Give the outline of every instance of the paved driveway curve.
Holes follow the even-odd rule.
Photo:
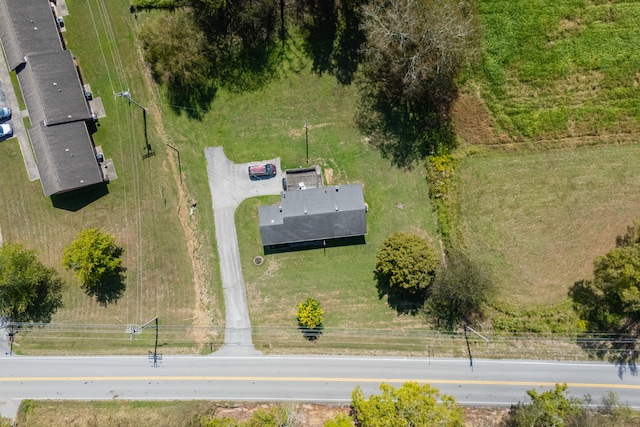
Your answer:
[[[224,345],[215,355],[242,355],[259,354],[252,345],[251,326],[244,287],[234,215],[236,208],[244,199],[264,195],[279,195],[282,189],[281,184],[282,175],[279,158],[240,164],[236,164],[227,159],[221,147],[205,148],[205,156],[207,160],[207,170],[214,212],[215,228],[226,313],[225,336]],[[278,173],[275,178],[253,181],[249,179],[247,169],[249,165],[271,163],[277,164]]]

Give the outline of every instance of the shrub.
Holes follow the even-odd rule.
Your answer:
[[[316,329],[322,325],[324,311],[317,300],[313,298],[307,298],[305,301],[298,304],[297,313],[296,317],[300,326],[309,329]]]

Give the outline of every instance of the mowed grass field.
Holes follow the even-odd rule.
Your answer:
[[[484,101],[492,113],[495,138],[489,138],[483,143],[493,147],[506,141],[510,151],[491,151],[466,158],[458,167],[457,196],[464,243],[475,258],[488,264],[499,289],[498,302],[523,309],[538,306],[551,307],[567,299],[567,289],[577,280],[591,278],[593,259],[614,247],[616,235],[622,234],[638,216],[640,199],[637,194],[640,112],[637,101],[639,94],[640,58],[636,47],[640,41],[640,1],[582,1],[480,1],[481,19],[484,25],[482,80],[476,80]]]
[[[640,53],[637,48],[640,43],[640,34],[637,30],[640,20],[640,2],[624,0],[566,0],[561,2],[549,0],[532,1],[524,0],[480,0],[479,7],[483,30],[483,83],[482,95],[494,117],[497,130],[510,140],[520,142],[542,140],[553,142],[571,139],[578,143],[588,140],[618,140],[635,142],[635,136],[640,129],[640,106],[637,101],[640,95]]]
[[[58,270],[68,285],[64,295],[64,307],[52,318],[53,326],[18,335],[15,350],[22,353],[140,353],[153,348],[154,332],[147,330],[134,341],[129,340],[124,324],[140,325],[157,316],[161,324],[160,344],[166,344],[166,352],[195,352],[214,337],[209,336],[210,327],[217,324],[220,312],[213,291],[210,300],[210,316],[204,321],[199,313],[194,282],[194,269],[189,255],[192,250],[200,251],[209,272],[204,271],[207,287],[215,283],[210,275],[213,256],[211,243],[191,248],[187,244],[179,215],[184,215],[188,224],[188,201],[180,196],[163,141],[159,137],[153,114],[147,114],[147,133],[154,155],[146,158],[143,112],[123,98],[116,98],[113,93],[130,89],[133,99],[143,105],[154,106],[143,79],[144,69],[133,41],[134,19],[128,13],[129,1],[68,1],[70,15],[65,18],[67,47],[74,55],[81,68],[85,82],[90,83],[94,96],[102,99],[108,117],[100,120],[98,130],[93,136],[96,145],[101,145],[106,158],[113,159],[118,178],[108,185],[108,193],[94,200],[95,188],[79,192],[55,201],[61,208],[53,206],[52,199],[44,197],[39,181],[29,182],[16,140],[0,144],[0,169],[3,175],[0,190],[0,220],[4,242],[17,242],[36,251],[45,264]],[[96,227],[115,235],[117,244],[124,248],[123,263],[126,269],[126,292],[117,303],[104,308],[83,293],[76,278],[60,266],[61,253],[64,247],[73,241],[81,229]],[[206,205],[202,211],[206,215]]]
[[[523,154],[495,153],[467,157],[459,167],[459,182],[462,228],[466,242],[473,257],[489,265],[500,291],[498,299],[503,303],[512,304],[522,309],[534,306],[549,306],[568,298],[567,290],[576,280],[591,278],[594,258],[607,252],[615,246],[615,237],[625,233],[627,225],[638,219],[640,209],[640,194],[637,189],[640,184],[640,145],[606,145]]]

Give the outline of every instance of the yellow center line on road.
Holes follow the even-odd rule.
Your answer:
[[[481,385],[526,386],[554,387],[557,382],[539,381],[509,381],[487,380],[460,380],[426,379],[368,378],[333,378],[311,377],[250,377],[228,376],[107,376],[84,376],[80,377],[68,376],[58,377],[0,377],[0,383],[7,382],[55,382],[72,381],[97,382],[120,381],[124,382],[145,381],[170,382],[182,381],[211,382],[219,381],[230,382],[324,382],[328,383],[335,382],[358,383],[402,383],[410,381],[432,384]],[[570,387],[617,389],[627,389],[640,390],[640,384],[577,383],[565,383]]]

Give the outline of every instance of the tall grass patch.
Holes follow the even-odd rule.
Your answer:
[[[607,252],[613,245],[616,236],[625,232],[626,226],[636,220],[640,207],[640,195],[636,190],[640,184],[640,147],[635,145],[581,147],[577,149],[512,154],[498,153],[471,156],[462,161],[458,170],[458,187],[460,194],[461,229],[472,256],[488,265],[500,290],[497,301],[525,308],[540,305],[550,306],[567,298],[567,290],[577,280],[591,277],[594,257]]]
[[[545,139],[630,133],[640,130],[640,106],[636,101],[640,93],[639,83],[640,55],[636,49],[640,41],[640,33],[636,30],[640,24],[640,2],[572,0],[559,2],[548,0],[532,1],[524,0],[481,0],[479,8],[484,31],[483,44],[484,51],[483,66],[484,86],[483,95],[497,120],[497,125],[516,140],[532,139]]]

